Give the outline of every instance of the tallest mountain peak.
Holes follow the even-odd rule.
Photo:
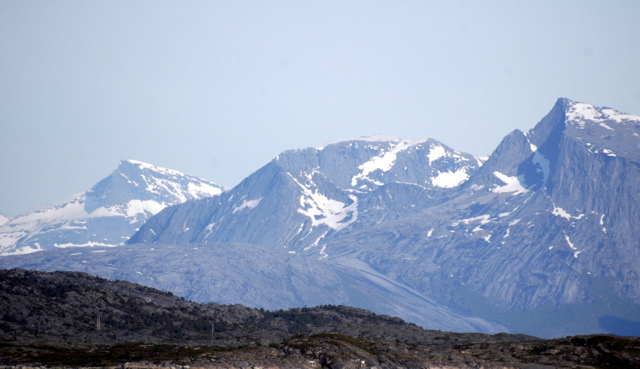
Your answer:
[[[531,130],[527,134],[532,143],[539,147],[547,140],[552,132],[558,133],[563,132],[568,128],[567,135],[581,137],[590,141],[599,141],[604,137],[633,135],[640,138],[640,116],[623,113],[614,109],[606,107],[601,107],[564,98],[559,98],[550,112]]]
[[[575,101],[564,97],[557,100],[553,108],[549,114],[556,113],[564,113],[564,120],[581,129],[584,129],[585,124],[594,124],[602,126],[603,122],[608,123],[621,124],[636,123],[640,122],[640,116],[624,113],[609,107],[601,107],[586,103]],[[609,127],[612,131],[615,128]]]
[[[565,97],[562,97],[558,98],[555,104],[555,106],[559,106],[560,107],[565,108],[575,103],[575,101]]]

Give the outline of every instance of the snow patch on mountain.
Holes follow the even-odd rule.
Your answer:
[[[602,119],[602,114],[592,105],[587,104],[583,103],[573,102],[567,111],[567,120],[571,121],[578,120],[582,122],[581,126],[584,127],[584,121],[588,120],[593,121]]]
[[[128,202],[126,206],[126,213],[125,213],[127,217],[134,217],[139,214],[144,214],[155,215],[167,206],[165,203],[152,200],[141,200],[135,199]],[[115,212],[110,215],[113,216],[117,216],[122,214],[118,212]],[[93,212],[94,214],[97,210]]]
[[[471,218],[462,219],[455,223],[454,224],[454,225],[458,226],[458,223],[462,223],[468,225],[471,223],[474,223],[479,222],[481,226],[490,222],[490,218],[491,216],[487,214],[486,214]],[[476,232],[475,229],[474,232]]]
[[[638,115],[626,114],[610,108],[602,108],[601,111],[604,118],[605,116],[607,120],[612,120],[618,123],[623,123],[629,121],[640,121],[640,116]]]
[[[160,167],[150,164],[134,160],[125,160],[124,162],[138,166],[141,172],[140,177],[146,184],[146,190],[151,193],[159,195],[163,195],[167,194],[172,197],[176,198],[178,202],[184,202],[190,199],[199,198],[218,195],[224,191],[224,187],[211,184],[175,170]],[[191,179],[185,186],[181,181],[185,178]],[[135,181],[129,180],[129,183],[138,186]],[[122,174],[125,178],[129,178],[126,175]]]
[[[301,188],[303,193],[298,200],[301,207],[298,212],[310,218],[313,227],[324,225],[337,231],[345,228],[357,220],[358,214],[358,198],[354,195],[350,194],[351,204],[346,204],[337,200],[331,199],[318,191],[318,189],[312,189],[302,184],[289,173],[287,173],[294,182]]]
[[[554,209],[552,210],[552,214],[566,219],[569,220],[574,219],[579,220],[585,217],[585,214],[581,214],[577,216],[573,216],[568,212],[564,209],[560,207],[557,207],[554,202],[553,205]]]
[[[429,155],[427,155],[430,165],[437,161],[444,158],[455,158],[457,162],[466,161],[470,160],[459,154],[461,153],[457,151],[450,152],[441,145],[435,144],[430,147]],[[488,159],[488,157],[474,156],[474,157],[477,162],[479,167]]]
[[[568,107],[566,114],[567,120],[573,123],[583,130],[586,124],[597,124],[605,129],[613,131],[616,130],[604,122],[614,122],[620,124],[631,122],[640,122],[640,116],[636,115],[626,114],[610,108],[599,108],[590,104],[575,102],[571,102]]]
[[[577,248],[571,240],[569,236],[565,234],[564,236],[566,241],[569,246],[574,252],[574,258],[578,258],[578,256],[582,251],[583,250],[578,250]]]
[[[497,186],[490,190],[495,193],[512,193],[515,195],[521,194],[529,192],[525,187],[523,187],[519,180],[517,176],[508,176],[498,171],[494,171],[493,175],[505,184],[502,186],[495,185]]]
[[[586,143],[587,149],[588,149],[590,153],[599,154],[604,154],[611,157],[615,157],[617,156],[612,150],[608,149],[601,149],[591,143]]]
[[[430,164],[441,158],[445,157],[446,155],[446,151],[444,147],[440,145],[434,145],[430,150],[429,154],[427,155]]]
[[[232,213],[234,214],[242,210],[247,209],[252,209],[258,206],[258,205],[262,199],[262,196],[261,198],[252,200],[244,200],[243,203],[238,206],[234,207]]]
[[[354,195],[350,195],[352,203],[348,205],[339,201],[330,199],[323,195],[317,192],[309,192],[300,198],[300,205],[304,208],[299,210],[300,213],[309,217],[312,222],[312,226],[325,225],[335,230],[341,230],[357,220],[357,199]]]
[[[9,253],[0,254],[1,256],[10,255],[21,255],[28,254],[40,251],[43,249],[37,243],[32,246],[24,246],[16,249]]]
[[[370,174],[378,170],[386,172],[392,169],[399,153],[406,150],[415,145],[425,142],[427,140],[396,140],[392,141],[391,150],[385,152],[360,165],[358,168],[362,171],[354,176],[351,181],[351,185],[355,187],[360,182],[365,180],[373,183],[377,185],[381,185],[383,184],[369,177]]]
[[[452,188],[457,186],[461,184],[469,178],[466,166],[455,171],[439,172],[437,176],[431,178],[432,185],[436,187],[445,188]]]

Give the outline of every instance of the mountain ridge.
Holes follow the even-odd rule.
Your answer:
[[[155,214],[168,205],[206,196],[211,196],[221,193],[225,187],[187,175],[177,171],[160,167],[134,160],[122,160],[116,170],[83,193],[44,206],[36,210],[14,218],[0,226],[0,255],[27,253],[54,247],[107,246],[114,246],[124,243],[149,216]]]
[[[358,221],[357,203],[366,198],[368,194],[389,183],[410,183],[431,191],[433,196],[458,185],[483,163],[480,159],[472,155],[458,152],[433,139],[413,140],[375,136],[370,138],[341,141],[321,147],[286,151],[258,170],[220,198],[216,208],[200,219],[209,225],[200,224],[195,220],[188,226],[189,233],[181,234],[185,227],[182,220],[177,221],[175,229],[169,231],[173,238],[159,235],[154,222],[167,222],[169,218],[176,219],[174,209],[169,209],[163,214],[146,224],[127,243],[159,242],[164,243],[197,242],[245,242],[267,244],[278,243],[297,252],[315,247],[318,243]],[[225,225],[221,220],[241,211],[253,220],[242,220],[251,227],[238,228],[235,224]],[[278,224],[280,220],[262,212],[268,207],[283,212],[279,218],[285,219],[289,225],[286,231]],[[199,204],[188,204],[198,211],[184,210],[184,213],[195,214],[202,211]],[[266,221],[270,223],[257,231],[253,225]],[[285,234],[285,240],[279,240],[280,234]],[[274,202],[268,204],[265,195]],[[424,155],[415,155],[416,150]]]
[[[329,237],[321,237],[321,247],[297,250],[344,263],[364,262],[383,274],[402,281],[403,285],[442,301],[450,301],[477,294],[491,302],[497,310],[534,311],[545,306],[554,307],[613,299],[615,295],[622,296],[628,306],[638,303],[639,272],[631,260],[638,260],[638,222],[633,215],[640,207],[633,194],[640,191],[638,164],[635,153],[625,156],[630,150],[615,152],[615,148],[637,145],[640,128],[640,117],[560,98],[546,116],[526,133],[517,130],[508,135],[484,164],[470,175],[470,179],[449,191],[439,200],[416,204],[419,210],[402,212],[401,216],[372,221],[359,228],[356,222]],[[603,298],[592,292],[594,286],[609,283],[595,281],[596,277],[619,279],[624,287],[612,284],[613,294]],[[410,268],[405,260],[417,260]],[[504,264],[503,255],[514,264]],[[432,273],[426,280],[421,271]],[[605,310],[591,306],[598,311],[603,315]],[[391,240],[386,234],[397,234]],[[463,307],[472,308],[459,300]],[[364,219],[360,210],[359,220]]]
[[[121,276],[202,299],[236,301],[256,306],[276,302],[300,306],[325,299],[398,316],[421,325],[452,330],[511,331],[549,337],[600,332],[616,333],[623,328],[610,322],[640,322],[640,227],[639,220],[640,166],[633,148],[640,142],[640,117],[560,98],[544,118],[526,133],[516,129],[506,136],[486,161],[450,148],[434,140],[408,140],[378,137],[341,141],[317,148],[286,151],[246,178],[238,186],[218,196],[169,207],[148,220],[128,242],[127,248],[82,254],[81,258],[61,260],[45,256],[1,258],[0,267],[27,266],[52,270],[57,267],[75,268],[110,277]],[[154,256],[164,261],[160,269]],[[137,258],[126,257],[135,250]]]

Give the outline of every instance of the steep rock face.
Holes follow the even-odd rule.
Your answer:
[[[227,193],[213,201],[195,202],[167,209],[153,218],[132,237],[129,243],[242,242],[287,249],[297,252],[318,248],[327,240],[354,229],[362,229],[371,224],[425,207],[427,203],[437,202],[445,194],[465,181],[482,164],[481,160],[471,155],[455,151],[434,140],[408,140],[386,137],[371,137],[335,143],[324,147],[289,151],[282,154]],[[414,203],[399,202],[393,198],[396,193],[400,197],[410,197]]]
[[[0,255],[28,253],[46,249],[83,246],[115,246],[123,243],[150,217],[169,205],[219,194],[226,188],[210,182],[172,170],[133,160],[124,160],[113,173],[93,186],[91,190],[59,203],[15,218],[0,226]]]
[[[399,316],[426,326],[455,330],[477,329],[487,332],[502,328],[546,337],[599,332],[621,333],[621,327],[640,327],[640,198],[640,149],[640,117],[560,98],[548,115],[526,134],[517,130],[508,135],[484,164],[478,158],[451,150],[433,140],[414,141],[376,137],[335,143],[319,148],[285,152],[230,191],[219,196],[170,207],[151,218],[129,242],[127,248],[82,254],[80,259],[47,257],[13,257],[0,260],[2,266],[23,266],[54,270],[62,265],[113,278],[129,278],[203,301],[239,301],[254,306],[315,304],[325,302],[349,304]],[[170,249],[181,243],[177,257]]]
[[[607,329],[599,322],[610,314],[638,321],[640,234],[639,204],[640,176],[637,151],[627,149],[640,143],[640,117],[619,113],[613,110],[560,99],[550,113],[533,129],[525,135],[517,131],[507,136],[481,169],[448,200],[395,222],[381,224],[326,245],[325,252],[338,260],[353,259],[363,260],[377,270],[433,298],[457,303],[486,318],[493,317],[505,325],[534,334],[558,335]]]
[[[568,214],[562,214],[572,223],[589,223],[580,233],[583,239],[575,243],[575,247],[594,254],[592,261],[585,266],[594,275],[603,278],[614,278],[619,282],[613,287],[616,291],[640,304],[640,267],[638,263],[640,255],[640,220],[639,215],[640,206],[640,117],[621,113],[609,108],[600,108],[580,103],[567,104],[567,126],[557,150],[556,170],[551,172],[548,185],[548,191],[558,208],[567,209]]]

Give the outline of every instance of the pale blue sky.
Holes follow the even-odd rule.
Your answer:
[[[512,129],[528,130],[549,111],[559,96],[640,115],[640,1],[148,1],[45,1],[5,0],[0,3],[0,210],[13,217],[42,204],[85,190],[115,169],[121,159],[135,159],[174,169],[232,187],[285,149],[309,147],[358,136],[381,134],[412,138],[434,138],[458,150],[487,156]]]

